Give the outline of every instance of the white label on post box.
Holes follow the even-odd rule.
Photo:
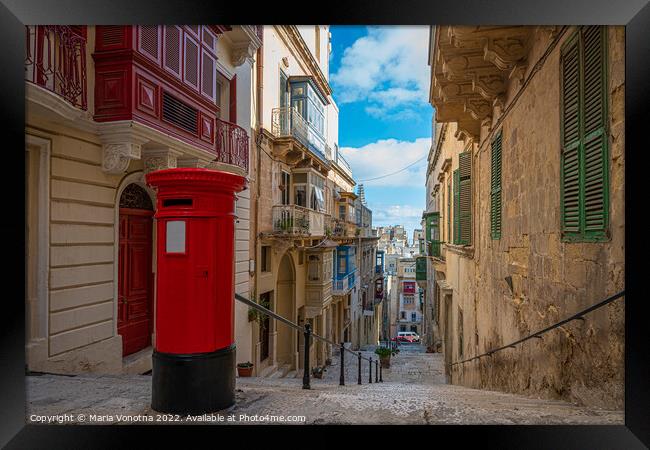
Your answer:
[[[168,221],[166,227],[166,253],[185,253],[186,232],[185,225],[185,221]]]

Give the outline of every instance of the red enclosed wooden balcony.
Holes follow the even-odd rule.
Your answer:
[[[218,103],[219,96],[217,78],[217,39],[230,28],[222,26],[166,26],[97,26],[94,57],[95,67],[94,119],[99,122],[132,121],[146,126],[190,145],[194,148],[206,152],[206,157],[213,156],[215,161],[248,170],[249,136],[243,128],[222,118],[227,116]]]
[[[25,79],[62,97],[75,107],[86,110],[87,106],[86,49],[86,26],[76,26],[44,25],[42,26],[26,26],[26,46]]]

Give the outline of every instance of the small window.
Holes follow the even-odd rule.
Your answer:
[[[186,253],[186,225],[185,221],[168,221],[166,225],[166,253]]]
[[[262,246],[261,249],[260,272],[270,272],[271,268],[271,257],[270,246]]]

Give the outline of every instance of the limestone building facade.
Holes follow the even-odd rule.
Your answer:
[[[26,80],[27,294],[27,370],[57,373],[142,373],[150,370],[155,316],[156,236],[154,222],[155,194],[145,183],[143,175],[150,171],[176,167],[214,167],[248,177],[252,130],[255,126],[253,108],[254,51],[261,45],[261,30],[256,26],[32,26],[26,27]],[[250,189],[240,193],[237,203],[235,278],[237,292],[247,295],[250,288]]]
[[[438,26],[431,29],[429,63],[431,67],[430,103],[436,108],[436,128],[427,174],[427,217],[433,217],[427,237],[427,294],[432,306],[432,326],[441,341],[449,380],[456,384],[580,402],[619,409],[623,404],[624,302],[623,298],[543,336],[478,360],[454,364],[543,329],[624,289],[624,98],[625,36],[623,27],[486,27]]]

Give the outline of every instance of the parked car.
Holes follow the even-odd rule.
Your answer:
[[[405,332],[398,332],[398,333],[397,337],[396,337],[391,340],[401,342],[418,343],[420,342],[420,338],[418,334],[414,332],[410,332],[409,331]]]

